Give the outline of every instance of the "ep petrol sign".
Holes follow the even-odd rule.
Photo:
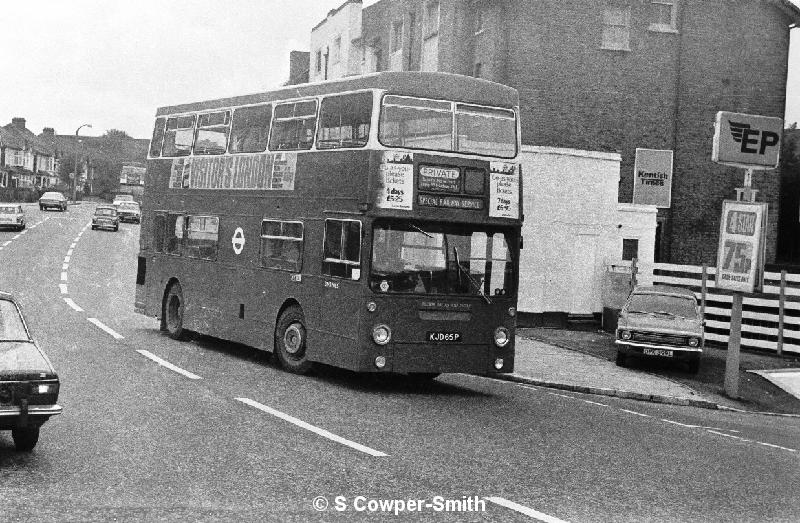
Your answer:
[[[772,169],[778,166],[781,136],[783,131],[783,120],[779,118],[719,111],[716,116],[714,141],[713,142],[712,161],[727,165],[751,169]]]

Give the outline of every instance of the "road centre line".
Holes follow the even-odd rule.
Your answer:
[[[642,413],[626,409],[620,409],[624,412],[632,414],[643,417],[647,417],[648,418],[652,417],[652,416]]]
[[[311,432],[364,453],[368,454],[375,457],[385,457],[387,454],[343,438],[326,430],[322,429],[296,418],[274,409],[248,398],[235,398],[236,400],[251,406],[266,413],[270,414]]]
[[[70,262],[71,256],[72,255],[66,255],[64,259],[64,263],[66,264]]]
[[[5,242],[4,243],[3,245],[4,247],[10,244],[11,242],[11,240],[9,240]]]
[[[76,243],[72,243],[70,246],[70,249],[74,249],[76,247]]]
[[[137,352],[162,366],[166,368],[182,375],[190,379],[199,380],[203,378],[170,363],[153,354],[146,350],[138,349]]]
[[[609,407],[609,405],[604,404],[597,402],[596,402],[589,400],[585,400],[585,399],[581,401],[583,401],[586,403],[592,404],[604,407]]]
[[[62,265],[62,270],[64,271],[68,270],[69,266],[69,264],[70,263],[66,262]]]
[[[61,281],[67,281],[67,272],[61,272]]]
[[[68,294],[67,284],[59,284],[59,286],[61,294]]]
[[[72,299],[68,297],[63,297],[64,301],[74,310],[77,312],[83,312],[83,309],[76,304]]]
[[[124,337],[118,333],[95,318],[87,318],[87,320],[109,334],[116,339],[124,339]]]
[[[67,256],[71,256],[73,252],[74,249],[69,249],[67,252]]]
[[[12,240],[15,240],[21,236],[21,232],[20,234],[18,234],[13,237],[12,236]]]
[[[485,498],[485,499],[490,502],[510,509],[530,517],[546,523],[566,523],[564,520],[542,513],[530,508],[511,501],[501,497],[493,496]]]

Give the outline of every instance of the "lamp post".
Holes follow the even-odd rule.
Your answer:
[[[77,186],[79,174],[78,169],[78,159],[79,147],[80,143],[78,137],[79,132],[83,127],[87,127],[92,128],[91,124],[83,124],[76,129],[75,134],[76,138],[75,151],[75,167],[73,181],[73,197],[72,199],[75,203],[77,196]]]

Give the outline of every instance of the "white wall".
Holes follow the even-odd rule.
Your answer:
[[[621,158],[619,154],[558,148],[523,146],[520,158],[523,173],[524,247],[521,252],[519,310],[528,313],[563,312],[574,314],[589,314],[602,312],[601,292],[606,265],[622,259],[622,238],[638,238],[640,258],[652,264],[655,232],[655,207],[618,203],[619,169]]]
[[[312,30],[310,40],[310,56],[309,81],[313,82],[337,78],[360,73],[361,55],[360,47],[352,45],[353,40],[361,37],[362,5],[359,1],[344,5],[332,15],[328,16],[320,25]],[[341,47],[338,61],[334,61],[334,45],[337,37],[341,38]],[[317,51],[321,51],[322,59],[321,70],[317,71]],[[329,52],[327,78],[325,76],[325,52]]]

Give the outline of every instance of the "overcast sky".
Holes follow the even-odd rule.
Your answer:
[[[57,134],[72,134],[81,124],[92,124],[80,134],[98,136],[110,129],[120,129],[137,138],[149,138],[157,106],[257,92],[278,86],[288,78],[289,50],[308,50],[310,29],[345,0],[0,0],[3,24],[0,33],[0,126],[10,123],[12,117],[25,117],[27,127],[38,135],[44,127],[54,127]],[[786,122],[800,122],[800,29],[793,29],[790,54]],[[367,0],[366,6],[378,0]]]

